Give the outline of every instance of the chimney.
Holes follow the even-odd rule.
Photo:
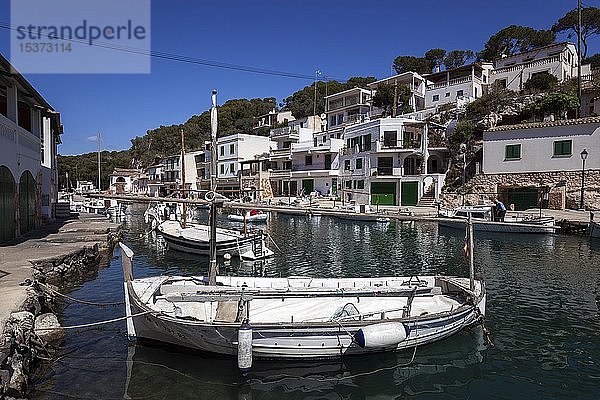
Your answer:
[[[439,73],[440,71],[440,67],[441,66],[437,65],[434,67],[434,71],[432,72],[436,73]]]

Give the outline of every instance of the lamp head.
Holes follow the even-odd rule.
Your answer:
[[[584,148],[580,154],[582,160],[586,160],[588,155],[588,153],[586,149]]]

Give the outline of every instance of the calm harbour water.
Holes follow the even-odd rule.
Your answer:
[[[600,399],[600,241],[560,235],[523,235],[475,234],[475,269],[485,276],[488,291],[487,322],[495,346],[486,345],[479,327],[473,328],[440,342],[418,348],[413,362],[406,366],[413,352],[349,358],[328,362],[255,362],[248,380],[242,379],[237,370],[235,359],[206,355],[158,345],[138,344],[128,341],[124,322],[93,329],[68,332],[60,358],[33,384],[32,399],[123,399],[385,399],[389,398],[452,399],[546,399],[551,398]],[[399,224],[350,223],[327,217],[306,218],[272,214],[267,229],[280,248],[275,257],[264,264],[220,264],[220,274],[261,274],[267,276],[305,275],[335,277],[444,274],[467,275],[463,257],[464,232],[436,227],[435,223]],[[189,256],[166,248],[160,236],[150,232],[140,216],[133,216],[125,224],[125,242],[135,251],[134,272],[136,277],[169,274],[201,275],[207,272],[208,259]],[[123,285],[119,251],[116,251],[110,265],[100,271],[97,278],[80,286],[70,293],[73,297],[98,302],[113,302],[123,300]],[[63,325],[73,325],[124,316],[124,306],[101,308],[70,303],[61,317]]]

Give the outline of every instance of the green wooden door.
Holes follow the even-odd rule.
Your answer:
[[[418,201],[418,182],[401,182],[401,206],[415,206]]]
[[[393,182],[371,182],[371,205],[396,205],[396,184]]]
[[[29,171],[25,171],[21,176],[19,186],[19,194],[20,228],[20,233],[23,234],[35,228],[35,180]]]
[[[305,196],[307,196],[314,191],[314,179],[303,179],[302,182],[302,188]]]
[[[15,237],[15,213],[16,209],[15,204],[15,182],[9,169],[4,166],[0,166],[0,243],[8,241]]]

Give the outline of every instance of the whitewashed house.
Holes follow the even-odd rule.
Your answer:
[[[109,191],[113,193],[122,194],[139,193],[139,187],[133,184],[142,176],[142,171],[135,169],[118,168],[114,168],[113,172],[109,176]]]
[[[425,99],[425,108],[437,107],[444,104],[454,103],[460,106],[482,96],[486,88],[490,81],[490,74],[493,69],[493,63],[482,63],[478,62],[456,68],[425,75],[423,76],[427,81],[427,87]]]
[[[331,95],[325,97],[326,128],[329,134],[338,139],[342,138],[344,126],[353,124],[363,122],[369,119],[369,113],[371,109],[371,102],[372,90],[363,88],[356,88],[350,89]]]
[[[409,105],[412,109],[413,112],[420,111],[426,107],[426,103],[425,99],[426,93],[426,80],[422,76],[415,72],[407,72],[390,77],[368,84],[368,86],[371,91],[371,98],[375,95],[377,88],[380,84],[401,85],[408,87],[411,93],[409,101]],[[380,116],[383,112],[383,109],[373,107],[369,112],[370,117]]]
[[[269,137],[246,134],[236,134],[223,137],[217,138],[217,179],[219,191],[233,195],[240,190],[241,170],[241,162],[249,160],[254,160],[256,156],[268,153],[270,148],[274,148],[276,145]]]
[[[286,124],[294,120],[295,119],[290,111],[277,111],[274,109],[266,114],[257,117],[253,129],[266,128],[274,128],[279,125]]]
[[[0,55],[0,243],[8,241],[33,229],[40,225],[42,221],[54,219],[54,209],[58,199],[57,146],[60,142],[60,136],[63,131],[59,113],[55,111],[35,88]]]
[[[515,91],[519,91],[523,90],[525,82],[536,74],[546,72],[556,77],[560,83],[577,75],[578,60],[576,47],[573,43],[563,42],[546,46],[526,52],[500,58],[494,61],[494,68],[491,72],[490,79],[492,84]],[[585,67],[586,71],[582,71],[582,76],[589,73],[589,65]]]
[[[163,172],[163,164],[155,164],[146,168],[146,172],[145,173],[148,178],[147,186],[148,186],[147,194],[152,197],[158,197],[164,195]]]
[[[445,147],[435,147],[436,143],[428,141],[428,137],[433,137],[425,122],[403,118],[382,118],[371,121],[346,127],[344,136],[345,147],[339,161],[339,174],[340,188],[345,201],[354,200],[361,204],[415,206],[425,195],[433,201],[437,199],[443,186],[448,165],[449,152]]]
[[[551,208],[578,208],[581,197],[581,183],[583,165],[582,152],[586,150],[585,170],[587,185],[584,181],[584,198],[586,207],[599,209],[600,205],[600,117],[590,117],[578,119],[531,123],[496,127],[484,132],[483,139],[483,157],[482,174],[476,177],[476,183],[483,186],[489,193],[498,193],[507,204],[512,204],[518,209],[537,207],[544,192],[548,193],[547,206]]]

